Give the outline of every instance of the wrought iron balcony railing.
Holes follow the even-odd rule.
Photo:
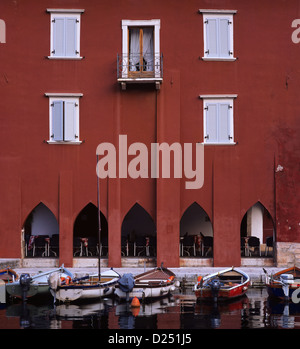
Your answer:
[[[118,53],[117,58],[117,78],[119,82],[157,82],[161,82],[163,77],[163,58],[162,54],[125,54],[119,55]]]

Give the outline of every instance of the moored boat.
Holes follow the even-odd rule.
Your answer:
[[[26,298],[30,298],[37,295],[42,296],[50,296],[50,292],[48,281],[49,276],[54,272],[58,272],[65,277],[73,278],[73,274],[67,269],[62,265],[61,267],[57,268],[31,276],[27,273],[21,274],[19,278],[16,281],[7,283],[6,286],[6,291],[9,295],[13,297],[25,299]]]
[[[9,267],[1,269],[0,270],[0,279],[4,281],[6,283],[10,282],[14,282],[18,279],[18,275],[14,270]]]
[[[250,283],[250,277],[244,272],[233,267],[207,275],[203,277],[199,276],[197,282],[194,286],[194,291],[196,296],[198,300],[219,301],[235,299],[235,298],[243,296],[247,291],[248,287]]]
[[[281,300],[292,300],[293,294],[297,299],[299,291],[294,292],[300,288],[300,268],[294,266],[280,271],[274,274],[269,275],[264,268],[266,276],[266,285],[269,296]]]
[[[115,293],[119,298],[127,301],[135,297],[142,300],[163,297],[168,295],[175,290],[178,285],[175,279],[175,274],[170,270],[161,266],[147,271],[141,274],[134,276],[131,274],[124,274],[120,279],[117,284],[115,289]]]
[[[101,273],[99,279],[99,274],[92,275],[88,275],[80,278],[62,278],[60,273],[54,273],[50,275],[49,280],[50,291],[54,299],[54,303],[57,300],[64,302],[70,302],[79,300],[100,298],[106,296],[113,294],[115,286],[119,280],[120,276],[117,272],[112,269],[106,271]]]

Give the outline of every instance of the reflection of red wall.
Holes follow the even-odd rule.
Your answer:
[[[145,0],[142,8],[134,1],[101,2],[94,0],[68,2],[68,6],[56,0],[44,1],[29,0],[25,2],[0,2],[0,11],[7,28],[6,43],[0,46],[1,75],[0,80],[1,154],[0,257],[21,257],[21,228],[28,214],[41,201],[55,214],[60,224],[61,262],[72,266],[72,228],[77,215],[88,202],[97,203],[97,187],[95,171],[97,145],[102,142],[118,143],[119,134],[128,134],[128,143],[142,142],[149,146],[150,142],[203,142],[202,101],[197,97],[201,94],[237,94],[234,107],[235,146],[210,146],[205,148],[205,180],[203,188],[189,191],[184,188],[185,180],[143,179],[106,179],[101,181],[101,210],[108,220],[110,250],[109,265],[120,266],[120,235],[122,220],[136,201],[147,210],[157,224],[158,264],[164,260],[166,266],[179,266],[179,224],[182,213],[195,201],[204,208],[212,221],[214,230],[214,265],[240,265],[240,223],[245,212],[258,200],[268,209],[276,223],[278,241],[299,241],[299,141],[298,103],[299,79],[298,68],[299,46],[291,41],[291,23],[298,15],[298,0],[283,3],[279,1],[265,2],[255,0],[250,3],[236,0],[215,1],[213,8],[237,10],[234,20],[234,34],[235,62],[205,62],[198,58],[203,56],[202,14],[197,13],[199,7],[209,6],[195,1],[161,1]],[[161,19],[161,50],[164,56],[164,80],[159,92],[152,86],[133,86],[122,92],[116,81],[116,57],[121,51],[121,19],[151,19]],[[80,138],[85,142],[78,146],[47,145],[49,132],[48,99],[44,92],[79,92],[84,94],[80,101]],[[81,31],[81,53],[85,58],[79,61],[46,59],[50,49],[50,16],[45,9],[66,7],[83,9]],[[283,166],[284,170],[274,176],[274,162]]]

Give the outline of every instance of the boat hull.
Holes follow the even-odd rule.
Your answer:
[[[245,295],[247,291],[249,286],[249,282],[244,284],[228,290],[229,289],[224,289],[220,288],[218,295],[218,300],[222,301],[235,299],[239,297],[241,297]],[[211,290],[206,288],[200,289],[202,288],[195,290],[195,296],[200,300],[211,300],[213,299],[213,295]]]
[[[60,288],[55,291],[51,289],[49,290],[55,299],[64,302],[70,302],[78,300],[87,299],[92,299],[99,298],[107,296],[112,295],[114,291],[114,285],[103,287],[100,285],[88,285],[84,286],[68,286]]]
[[[101,273],[101,278],[99,283],[99,277],[96,275],[92,275],[78,279],[73,279],[68,281],[68,283],[62,282],[59,274],[55,273],[49,277],[50,292],[54,298],[54,301],[58,300],[62,302],[70,302],[84,299],[89,300],[108,296],[113,294],[116,285],[120,277],[118,273],[111,269],[111,270]]]
[[[130,292],[126,292],[122,291],[119,287],[116,287],[115,292],[116,295],[121,299],[125,300],[132,299],[135,297],[142,300],[145,299],[150,299],[164,297],[168,295],[175,290],[175,285],[171,284],[172,285],[168,285],[157,287],[149,287],[147,286],[143,287],[135,286]]]

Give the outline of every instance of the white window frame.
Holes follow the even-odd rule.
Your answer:
[[[47,57],[50,59],[81,59],[84,58],[80,56],[80,40],[81,14],[85,11],[81,9],[47,9],[47,12],[51,13],[50,18],[50,55]],[[54,39],[54,30],[55,32],[54,25],[56,18],[76,18],[76,45],[75,43],[76,49],[74,55],[59,55],[59,56],[55,54]]]
[[[203,140],[202,144],[209,145],[232,145],[236,144],[234,137],[234,99],[238,97],[235,93],[234,95],[202,95],[198,96],[203,100]],[[227,104],[228,106],[229,120],[228,131],[229,129],[228,141],[218,141],[220,140],[212,141],[208,136],[207,124],[208,106],[212,104],[222,105]],[[219,133],[219,125],[217,120],[216,130],[217,128],[217,133]]]
[[[128,49],[129,49],[128,42],[129,39],[128,34],[128,27],[154,27],[154,55],[160,54],[160,19],[153,19],[151,20],[122,20],[122,54],[125,60],[126,60],[129,54]],[[155,70],[154,75],[155,78],[161,78],[160,67],[155,66]],[[128,78],[128,71],[122,71],[122,78],[124,79]],[[128,66],[128,62],[124,61],[123,64],[124,66]]]
[[[45,96],[49,97],[49,140],[46,142],[49,144],[81,144],[82,142],[79,137],[79,100],[83,95],[80,93],[69,93],[65,94],[61,93],[45,93]],[[74,129],[75,133],[74,135],[74,139],[70,140],[54,140],[53,137],[53,103],[57,101],[68,102],[74,103],[75,107],[75,111],[73,123],[74,123]]]
[[[208,61],[235,61],[236,59],[234,56],[234,30],[233,26],[234,24],[233,15],[238,11],[234,10],[202,10],[204,9],[198,11],[203,15],[203,32],[204,50],[204,54],[202,59]],[[209,49],[208,45],[207,32],[208,20],[216,20],[219,24],[222,19],[228,20],[228,55],[220,55],[220,36],[217,32],[216,39],[218,48],[217,51],[218,51],[216,55],[209,54]]]

